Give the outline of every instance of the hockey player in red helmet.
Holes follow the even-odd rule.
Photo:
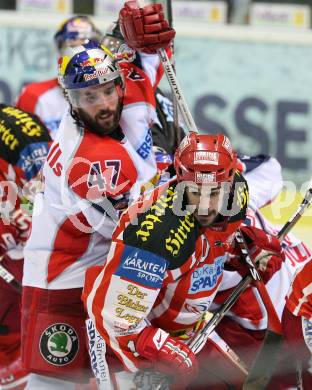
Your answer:
[[[135,384],[142,372],[149,377],[150,369],[168,375],[181,386],[195,389],[212,387],[222,378],[215,378],[213,362],[209,361],[215,343],[210,339],[196,357],[186,343],[204,323],[204,316],[212,302],[222,279],[224,263],[228,261],[229,253],[237,250],[228,245],[232,235],[245,218],[248,198],[248,190],[245,180],[236,170],[236,155],[228,138],[222,134],[214,135],[191,134],[184,138],[176,152],[174,163],[177,173],[177,183],[169,184],[133,205],[123,215],[113,234],[110,254],[104,267],[90,268],[86,274],[83,298],[90,317],[94,319],[99,333],[106,340],[109,358],[108,363],[111,373],[120,388],[125,379]],[[225,360],[224,365],[225,372],[233,370],[231,363]],[[260,243],[268,248],[272,240],[268,238]],[[254,235],[252,241],[255,246],[259,244]],[[250,236],[249,228],[245,228],[246,235]],[[228,215],[222,216],[224,210]]]
[[[192,133],[187,137],[185,137],[175,154],[174,164],[177,175],[178,182],[189,182],[186,188],[186,194],[189,203],[197,207],[193,214],[201,226],[207,227],[217,221],[217,217],[222,208],[223,203],[220,197],[224,195],[224,189],[230,189],[234,179],[237,161],[237,155],[232,149],[229,139],[225,136],[221,134],[213,135],[200,135]],[[219,216],[219,222],[224,221],[224,217]],[[208,195],[207,203],[204,199]]]

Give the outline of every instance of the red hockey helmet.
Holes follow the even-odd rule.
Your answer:
[[[233,150],[230,141],[225,135],[221,134],[211,135],[191,133],[182,140],[175,153],[174,161],[174,165],[176,172],[178,181],[191,181],[197,184],[210,184],[226,182],[232,182],[237,164],[237,155]]]

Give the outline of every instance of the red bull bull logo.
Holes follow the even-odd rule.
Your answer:
[[[117,53],[114,55],[117,60],[118,61],[122,62],[123,61],[128,62],[132,62],[135,60],[136,54],[134,50],[130,48],[125,44],[122,44],[119,48]]]
[[[84,67],[92,66],[93,67],[104,62],[103,58],[95,57],[90,57],[90,58],[82,62],[81,66]]]

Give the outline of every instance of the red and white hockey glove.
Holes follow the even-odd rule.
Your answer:
[[[242,226],[240,229],[250,250],[252,256],[257,266],[257,268],[264,282],[267,283],[271,278],[281,267],[282,263],[285,259],[285,255],[281,247],[279,240],[275,237],[258,228],[250,226]],[[244,276],[249,272],[246,265],[239,261],[237,257],[235,257],[230,260],[229,264],[234,267],[237,272]],[[240,255],[240,250],[237,245],[234,251],[235,255]]]
[[[175,36],[175,30],[169,27],[168,23],[164,18],[164,14],[162,4],[151,4],[141,8],[139,8],[135,1],[127,1],[124,5],[119,14],[119,19],[121,31],[128,46],[138,51],[142,51],[148,53],[153,53],[158,49],[167,47]]]
[[[188,346],[171,337],[167,332],[159,328],[147,327],[141,333],[136,343],[136,351],[143,357],[154,363],[154,368],[158,371],[175,377],[178,382],[188,383],[198,371],[198,367],[196,357]]]
[[[13,214],[11,219],[10,221],[12,225],[13,226],[17,229],[18,233],[18,242],[24,244],[27,240],[30,233],[31,223],[32,219],[30,215],[25,211],[21,209],[17,209]]]

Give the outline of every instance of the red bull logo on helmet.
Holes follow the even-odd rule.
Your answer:
[[[82,62],[81,65],[83,67],[93,66],[93,67],[104,62],[104,60],[103,58],[95,57],[94,58],[90,57],[90,58]]]
[[[96,78],[105,76],[108,72],[110,70],[106,67],[107,68],[97,70],[91,74],[85,74],[84,77],[85,81],[89,81]]]
[[[194,164],[207,164],[218,165],[219,159],[218,153],[214,152],[202,151],[198,152],[195,152],[194,159]]]

